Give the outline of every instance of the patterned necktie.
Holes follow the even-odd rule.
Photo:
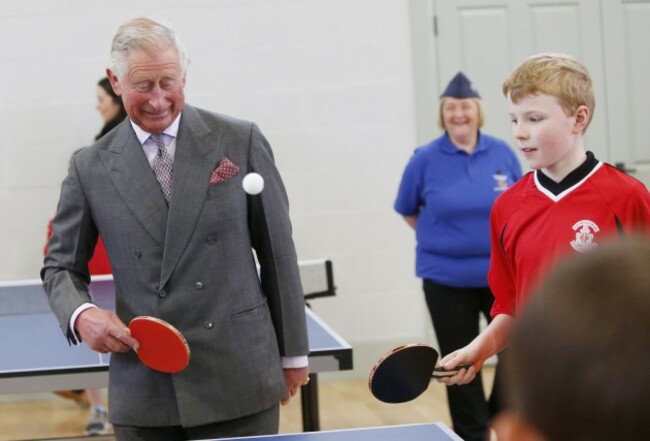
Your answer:
[[[151,138],[157,146],[157,153],[153,163],[153,169],[167,203],[169,203],[171,197],[173,165],[171,156],[169,154],[166,149],[162,134],[152,134]]]

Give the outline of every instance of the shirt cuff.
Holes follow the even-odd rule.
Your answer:
[[[86,302],[82,304],[75,310],[71,316],[69,323],[69,328],[74,339],[73,344],[78,346],[81,342],[81,339],[76,332],[75,325],[77,317],[84,311],[89,308],[98,307],[91,303]]]
[[[286,369],[287,368],[303,368],[308,366],[308,356],[306,355],[304,356],[282,357],[282,367]]]

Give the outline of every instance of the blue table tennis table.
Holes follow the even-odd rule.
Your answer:
[[[40,280],[0,282],[0,333],[4,347],[4,353],[0,360],[0,394],[13,394],[107,387],[110,354],[101,354],[91,350],[85,345],[69,346],[50,308]],[[318,401],[318,373],[352,369],[352,347],[317,316],[310,308],[306,307],[307,322],[310,350],[309,359],[311,375],[309,384],[302,387],[301,396],[303,427],[304,431],[315,431],[320,429]],[[323,260],[300,261],[300,272],[306,299],[334,294],[331,262]],[[103,308],[114,310],[114,284],[111,276],[93,277],[90,288],[94,303]]]
[[[415,424],[354,429],[302,433],[252,437],[247,437],[220,439],[220,441],[234,440],[265,441],[462,441],[462,439],[442,423],[424,423],[422,424]]]

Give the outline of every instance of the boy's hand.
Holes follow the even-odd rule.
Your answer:
[[[479,355],[478,351],[471,344],[453,352],[442,358],[440,365],[445,369],[450,370],[462,365],[467,365],[471,367],[461,369],[456,375],[449,377],[435,378],[439,382],[448,385],[459,385],[466,384],[472,381],[480,371],[483,365],[484,361]]]

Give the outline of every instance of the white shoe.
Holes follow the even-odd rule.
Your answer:
[[[91,414],[87,425],[85,431],[85,435],[89,436],[98,435],[104,435],[108,433],[110,425],[108,421],[108,417],[107,410],[103,407],[97,407],[93,406],[91,409]]]

